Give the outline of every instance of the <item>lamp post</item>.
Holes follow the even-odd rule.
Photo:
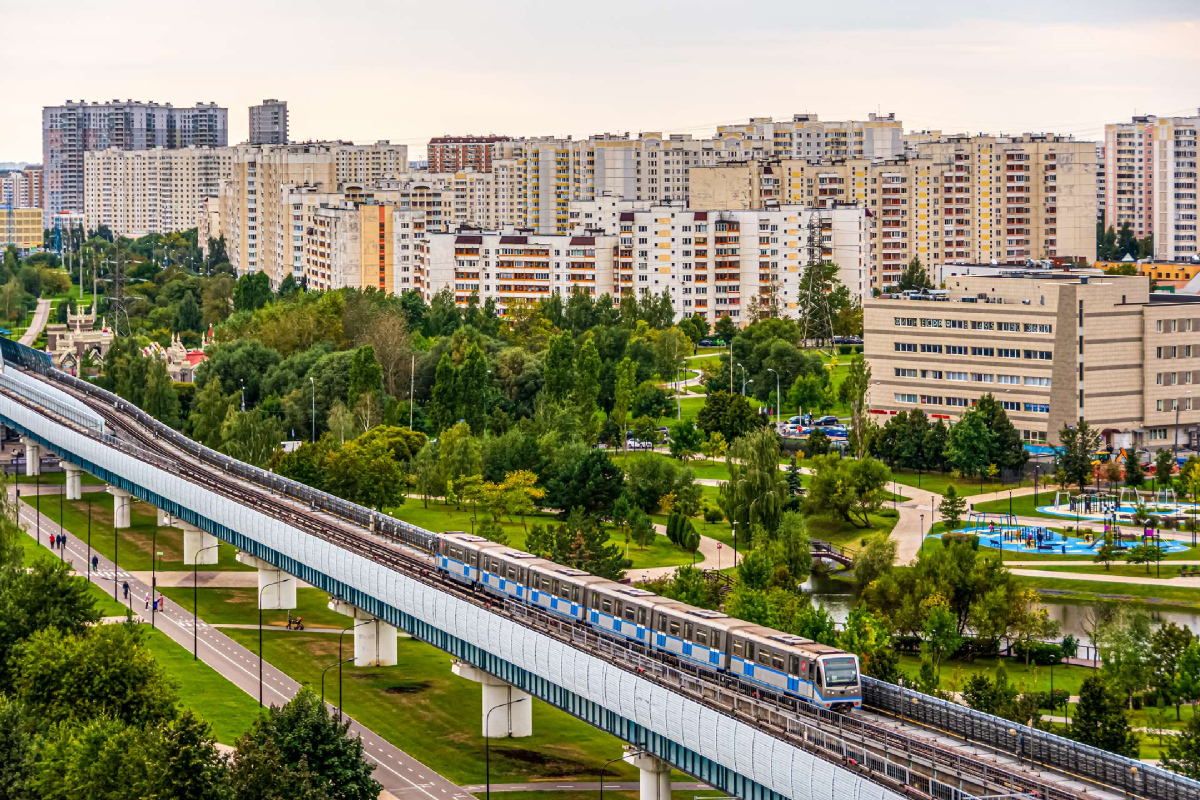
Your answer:
[[[1034,483],[1035,493],[1035,501],[1034,506],[1036,510],[1038,503],[1038,491],[1040,464],[1035,464],[1035,479]]]
[[[220,544],[200,548],[196,553],[194,561],[194,575],[193,588],[194,592],[193,605],[193,610],[194,618],[193,622],[194,644],[193,653],[194,661],[198,659],[198,569],[200,553],[208,549],[218,548]]]
[[[734,557],[733,567],[736,569],[737,565],[737,543],[736,539],[737,529],[737,523],[735,520],[732,524],[732,533]]]
[[[1012,491],[1010,488],[1009,493],[1009,510],[1010,524],[1012,521],[1013,514],[1012,501]]]
[[[152,628],[156,627],[156,623],[157,601],[155,595],[157,592],[156,573],[157,561],[156,540],[158,529],[157,519],[153,530],[152,537],[152,580],[151,587],[152,613],[151,617],[152,621]]]
[[[321,700],[323,705],[325,701],[325,697],[324,682],[326,673],[332,668],[337,667],[340,669],[341,665],[347,661],[353,660],[353,656],[340,660],[334,664],[328,666],[322,671],[321,680]],[[340,701],[339,703],[339,712],[340,710]]]
[[[88,554],[87,559],[88,581],[91,582],[91,566],[92,558],[91,535],[92,511],[91,497],[89,493],[87,502],[88,514],[87,534]]]
[[[619,757],[611,759],[603,764],[600,773],[600,793],[599,800],[603,800],[604,784],[605,774],[608,766],[617,761],[623,761],[627,759],[636,757],[645,753],[644,748],[631,753],[626,753]]]
[[[113,531],[114,539],[114,556],[113,560],[114,572],[114,600],[118,600],[118,574],[119,570],[118,563],[118,549],[119,541],[118,530],[116,526],[116,503],[117,499],[114,495]]]
[[[38,544],[41,545],[40,534],[40,450],[39,453],[39,463],[37,473],[35,476],[35,504],[36,516],[37,538]]]
[[[527,698],[523,697],[492,707],[485,716],[484,736],[485,742],[485,800],[490,800],[490,737],[487,735],[490,727],[490,714],[500,708],[508,707],[526,700]],[[511,730],[506,737],[511,735]]]
[[[312,416],[311,423],[312,427],[311,432],[310,443],[315,443],[315,381],[314,377],[309,375],[312,392]]]
[[[745,397],[746,373],[745,369],[742,364],[738,363],[737,365],[742,371],[742,396]]]
[[[262,625],[262,610],[263,593],[270,587],[284,583],[288,579],[283,579],[267,584],[261,588],[259,593],[258,614],[259,619],[258,630],[259,682],[259,700],[260,708],[263,707],[263,648]]]
[[[59,521],[60,531],[64,530],[65,519],[64,514],[64,499],[66,492],[65,479],[63,489],[59,494],[60,498]],[[65,546],[60,549],[60,560],[65,561]]]
[[[372,618],[355,624],[343,630],[339,633],[339,653],[338,674],[338,718],[341,719],[342,715],[342,666],[346,661],[353,660],[353,657],[349,658],[343,660],[342,655],[343,640],[344,634],[353,630],[362,625],[376,621]]]
[[[781,420],[781,414],[780,381],[778,372],[772,368],[768,368],[768,372],[774,373],[776,377],[776,389],[775,402],[777,415],[776,423],[778,428]]]

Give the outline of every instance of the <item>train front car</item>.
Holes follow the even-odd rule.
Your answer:
[[[822,705],[836,711],[848,712],[862,705],[861,675],[857,656],[845,652],[834,655],[826,655],[819,659],[818,676],[820,680],[817,687],[818,693],[822,699]]]
[[[737,630],[733,634],[729,665],[730,673],[745,680],[806,701],[822,708],[845,711],[861,706],[862,698],[857,657],[833,647],[791,634],[786,634],[767,628],[756,626]]]

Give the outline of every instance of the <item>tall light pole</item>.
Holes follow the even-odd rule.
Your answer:
[[[778,372],[772,368],[768,368],[768,372],[774,373],[776,377],[776,385],[777,383],[775,401],[777,416],[776,423],[778,427],[781,420],[780,413],[781,406],[780,389],[780,381]]]
[[[193,606],[194,622],[193,626],[194,636],[194,661],[198,659],[198,566],[200,562],[199,555],[205,550],[219,548],[219,543],[216,545],[208,546],[199,549],[195,555],[194,564],[194,599]]]
[[[240,383],[241,387],[241,395],[240,410],[244,413],[246,409],[245,402],[245,390],[244,379],[241,379]]]
[[[635,752],[624,754],[619,757],[611,759],[603,764],[600,773],[600,795],[599,800],[603,800],[604,784],[604,780],[606,772],[608,766],[617,761],[623,761],[627,759],[634,758],[645,753],[645,749],[640,749]]]
[[[311,443],[315,443],[315,381],[314,377],[310,375],[310,382],[312,389],[312,422],[311,420],[312,430],[310,440]]]
[[[344,659],[340,659],[339,661],[324,668],[321,675],[321,700],[323,705],[325,701],[324,679],[327,672],[335,667],[339,667],[339,673],[342,665],[348,661],[353,660],[354,656]],[[339,700],[339,714],[340,712],[340,698]]]
[[[504,708],[528,700],[526,696],[492,707],[485,716],[484,734],[485,744],[485,800],[490,800],[490,737],[488,734],[490,727],[490,714],[500,708]],[[507,738],[511,736],[511,730],[505,737]]]
[[[259,668],[259,700],[260,708],[263,707],[263,647],[262,624],[262,611],[263,593],[270,587],[284,583],[287,579],[285,578],[265,585],[261,588],[259,593],[258,612],[259,621],[258,626],[259,640],[258,644]]]

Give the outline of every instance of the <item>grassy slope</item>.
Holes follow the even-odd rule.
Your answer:
[[[199,588],[196,593],[199,604],[199,617],[212,624],[244,624],[257,625],[259,619],[256,598],[257,591],[256,587],[234,588],[215,587],[211,588]],[[327,609],[328,594],[315,588],[299,588],[297,592],[297,608],[290,612],[294,616],[299,616],[307,626],[343,629],[351,624],[350,617]],[[190,611],[193,606],[193,589],[185,587],[164,587],[161,592],[179,607]],[[265,626],[282,627],[286,625],[289,612],[284,610],[263,610],[263,622]]]

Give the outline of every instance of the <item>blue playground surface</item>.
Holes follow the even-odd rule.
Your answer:
[[[1089,541],[1081,538],[1069,537],[1043,527],[1027,526],[985,526],[959,529],[953,533],[973,534],[979,537],[979,545],[1000,550],[1028,554],[1093,555],[1103,540],[1102,535]],[[1163,539],[1158,541],[1164,553],[1184,552],[1189,546],[1179,542]],[[1132,547],[1143,542],[1143,537],[1126,535],[1123,541],[1124,547]],[[1144,537],[1147,544],[1155,543],[1153,537]],[[942,534],[934,534],[937,539]]]

